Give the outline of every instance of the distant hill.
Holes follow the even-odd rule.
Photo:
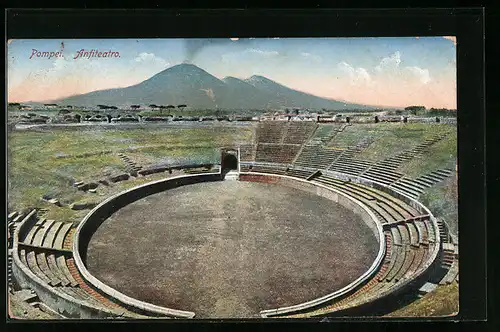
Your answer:
[[[124,88],[119,88],[102,90],[51,101],[58,104],[82,106],[112,105],[120,107],[126,107],[132,104],[147,105],[151,104],[164,105],[173,105],[186,104],[192,108],[212,109],[216,108],[225,109],[259,109],[293,107],[316,109],[326,108],[335,110],[342,109],[373,109],[374,107],[364,105],[352,104],[320,97],[294,90],[262,76],[253,76],[246,80],[242,80],[232,77],[227,77],[221,80],[193,64],[181,64],[169,68],[138,84]]]

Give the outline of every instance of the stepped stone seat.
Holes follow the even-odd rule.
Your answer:
[[[410,248],[406,248],[405,255],[405,259],[401,268],[396,274],[394,277],[394,281],[398,281],[402,279],[407,273],[409,271],[410,267],[414,261],[415,257],[415,251]]]
[[[389,180],[387,180],[387,178],[381,176],[375,175],[377,176],[374,176],[370,174],[365,173],[360,175],[360,177],[373,181],[378,182],[379,182],[386,185],[390,185],[393,181]]]
[[[391,233],[393,242],[391,242],[395,245],[399,245],[400,246],[402,245],[402,241],[401,234],[398,228],[396,227],[391,227]]]
[[[390,208],[396,211],[399,216],[404,219],[412,218],[413,216],[412,214],[397,202],[393,201],[395,200],[388,199],[384,201]]]
[[[376,204],[376,200],[371,196],[368,195],[353,188],[343,186],[342,183],[335,182],[331,182],[330,179],[327,179],[320,177],[314,180],[325,185],[333,187],[362,202],[366,204],[378,217],[381,223],[385,223],[393,221],[393,219],[390,214],[389,214],[382,208]]]
[[[425,179],[425,178],[420,177],[412,180],[412,181],[416,183],[420,184],[426,188],[427,188],[433,185],[434,183],[433,181]]]
[[[314,167],[320,169],[325,169],[336,159],[340,152],[330,150],[315,146],[305,146],[302,151],[296,159],[295,164],[308,167]]]
[[[57,266],[64,275],[68,281],[69,281],[71,286],[74,287],[78,286],[78,283],[74,278],[69,269],[66,260],[66,258],[62,255],[56,257],[56,260]]]
[[[26,251],[25,249],[21,249],[20,251],[19,249],[19,257],[21,261],[25,266],[29,267],[26,256]]]
[[[433,183],[434,184],[438,182],[442,181],[443,178],[439,176],[431,174],[426,174],[422,176],[418,179],[425,179]]]
[[[406,211],[412,217],[420,215],[420,213],[408,204],[404,202],[399,200],[395,200],[395,198],[389,194],[382,191],[377,190],[367,186],[362,186],[354,183],[350,183],[349,186],[356,187],[358,190],[363,191],[375,197],[379,200],[382,200],[390,202],[390,204],[398,206],[402,211]]]
[[[31,251],[22,250],[22,252],[24,251],[26,256],[27,265],[31,271],[39,277],[48,284],[51,284],[51,280],[45,275],[38,265],[34,251]]]
[[[38,220],[30,230],[26,236],[23,242],[28,244],[32,244],[34,238],[40,229],[40,226],[44,223],[45,219],[43,218],[39,220]]]
[[[293,169],[292,169],[285,173],[287,174],[287,175],[300,178],[304,178],[304,179],[308,177],[311,173],[311,172],[299,170]]]
[[[32,244],[36,246],[42,246],[43,242],[47,235],[50,231],[51,228],[54,223],[54,220],[44,220],[44,222],[39,226],[40,228],[33,238]]]
[[[378,200],[377,199],[376,204],[384,210],[391,218],[391,222],[394,221],[396,221],[404,217],[397,211],[397,210],[393,208],[388,204],[384,201],[380,201]]]
[[[390,170],[388,170],[385,168],[377,167],[373,167],[366,172],[369,173],[378,175],[383,176],[390,179],[399,179],[402,175],[403,174],[396,173]]]
[[[387,276],[385,278],[386,281],[393,281],[393,280],[402,268],[406,258],[406,251],[405,247],[395,246],[396,250],[396,252],[393,260],[394,264],[393,265],[388,272]]]
[[[14,212],[9,213],[7,218],[8,218],[9,221],[13,221],[13,220],[18,214],[18,212],[16,211],[12,211]]]
[[[414,223],[416,227],[418,233],[419,241],[420,244],[428,245],[429,244],[428,239],[428,232],[424,222],[422,221],[414,221]]]
[[[46,258],[47,258],[47,263],[49,268],[54,275],[61,281],[61,285],[63,286],[67,286],[71,284],[71,283],[67,278],[62,270],[58,267],[56,259],[55,254],[48,254]]]
[[[414,186],[411,184],[409,184],[397,181],[390,186],[397,188],[402,191],[406,193],[413,194],[411,195],[417,196],[423,192],[423,191],[424,190],[419,187]]]
[[[428,234],[428,241],[431,243],[435,243],[436,241],[436,237],[434,228],[430,222],[431,221],[427,221],[423,223],[425,224]]]
[[[425,261],[427,254],[427,249],[423,248],[414,248],[416,249],[412,249],[415,253],[415,257],[413,262],[405,277],[410,277],[422,266]]]
[[[418,233],[416,228],[414,224],[412,223],[406,223],[406,225],[408,229],[410,237],[410,243],[413,247],[414,246],[418,247],[419,243]]]
[[[55,238],[53,247],[56,249],[63,249],[64,240],[67,234],[71,228],[72,227],[72,223],[64,223],[61,227]]]
[[[459,271],[459,267],[458,260],[454,260],[454,261],[450,268],[444,277],[439,283],[441,285],[448,284],[452,283],[455,279],[457,279]]]
[[[429,187],[426,185],[424,185],[411,179],[404,177],[398,181],[398,183],[402,183],[406,185],[411,187],[415,187],[420,190],[424,190]]]
[[[349,187],[344,186],[343,182],[336,180],[338,181],[331,181],[335,179],[333,179],[323,176],[319,176],[316,180],[328,186],[331,186],[344,192],[354,196],[360,200],[365,201],[373,201],[374,197],[365,193],[361,192],[358,192],[355,188]]]
[[[402,240],[402,244],[405,245],[409,245],[410,243],[409,233],[408,230],[405,225],[397,225],[398,228],[401,234]]]
[[[36,255],[36,261],[40,269],[46,277],[50,280],[49,285],[53,286],[57,286],[61,285],[61,281],[60,280],[51,270],[48,265],[47,259],[45,253],[39,253],[34,255]]]
[[[422,193],[420,192],[415,191],[411,190],[408,190],[407,188],[400,185],[396,183],[394,185],[394,183],[390,186],[394,189],[396,189],[401,192],[411,197],[412,198],[418,198],[418,196]]]
[[[449,169],[442,169],[434,171],[439,174],[442,174],[444,176],[448,176],[452,174],[453,174],[454,171]]]
[[[19,213],[18,215],[14,217],[13,222],[15,223],[19,222],[23,219],[25,215],[23,213]]]

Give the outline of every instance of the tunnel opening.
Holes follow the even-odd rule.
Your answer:
[[[237,170],[238,168],[238,161],[236,156],[232,154],[225,154],[223,160],[223,170],[229,171],[232,170]]]

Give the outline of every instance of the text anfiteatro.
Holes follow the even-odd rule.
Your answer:
[[[83,49],[77,51],[73,59],[79,59],[102,58],[120,58],[120,53],[116,51],[110,51],[112,50],[105,51],[101,51],[97,49],[91,49],[89,50]],[[36,58],[45,58],[49,59],[53,58],[64,57],[63,51],[41,51],[36,49],[32,49],[32,53],[29,59]]]

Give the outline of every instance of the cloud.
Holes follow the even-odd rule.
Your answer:
[[[134,60],[137,62],[152,64],[158,66],[165,67],[169,65],[167,61],[162,58],[157,56],[153,53],[142,52]]]
[[[322,58],[320,56],[316,55],[307,52],[303,52],[299,54],[306,59],[309,59],[316,62],[321,62]]]
[[[398,68],[401,62],[401,55],[399,51],[396,51],[396,52],[387,57],[384,57],[379,64],[375,68],[375,70],[379,72],[391,70],[394,70]]]
[[[404,67],[403,71],[404,70],[412,75],[419,80],[422,84],[426,84],[430,82],[431,78],[430,77],[429,70],[427,69],[423,69],[419,67],[415,66],[411,66],[413,67]]]
[[[279,52],[275,51],[266,51],[253,48],[250,48],[245,51],[246,53],[250,53],[259,55],[265,57],[274,57],[279,55]]]
[[[347,74],[350,79],[350,84],[358,86],[363,85],[369,85],[371,82],[371,77],[367,70],[364,68],[355,68],[344,61],[341,61],[337,66],[340,70]]]
[[[443,36],[444,39],[447,39],[453,42],[455,46],[457,45],[457,41],[456,36]]]

